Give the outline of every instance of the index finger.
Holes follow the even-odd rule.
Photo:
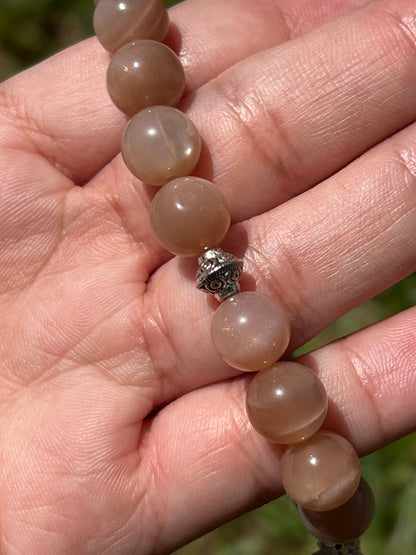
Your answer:
[[[105,80],[109,56],[93,37],[58,54],[47,61],[0,85],[0,123],[3,127],[2,142],[5,147],[39,153],[60,169],[77,184],[84,184],[113,158],[119,152],[121,135],[126,119],[112,104],[106,91]],[[189,93],[240,60],[305,32],[359,5],[368,3],[364,0],[342,0],[335,3],[331,0],[299,0],[295,2],[288,0],[263,1],[253,0],[188,0],[170,11],[172,25],[167,41],[179,54],[186,72]]]

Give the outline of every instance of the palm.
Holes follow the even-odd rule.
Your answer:
[[[247,424],[243,403],[246,380],[220,361],[209,342],[209,321],[214,305],[193,288],[194,262],[173,260],[154,240],[148,224],[149,195],[128,173],[117,153],[124,118],[108,102],[103,85],[107,57],[93,40],[2,86],[1,171],[2,178],[0,223],[1,261],[1,443],[2,540],[5,552],[149,553],[166,551],[224,520],[280,491],[277,463],[279,453],[258,437]],[[357,183],[384,154],[369,151],[366,159],[291,202],[287,200],[325,178],[416,117],[410,107],[380,124],[376,115],[350,114],[345,104],[318,120],[326,103],[336,100],[340,84],[328,80],[329,99],[309,103],[302,119],[289,102],[273,112],[275,90],[259,100],[248,80],[260,62],[277,67],[273,52],[234,69],[209,84],[216,71],[286,39],[281,12],[266,5],[255,15],[266,32],[248,42],[239,38],[246,22],[236,22],[228,40],[235,46],[234,58],[217,54],[216,41],[225,40],[223,32],[204,41],[207,51],[188,66],[188,82],[195,93],[186,102],[209,147],[199,166],[200,175],[214,174],[229,200],[236,225],[229,236],[230,250],[242,255],[246,246],[247,273],[255,277],[259,288],[280,297],[292,321],[292,349],[346,310],[412,271],[416,258],[414,245],[406,240],[416,227],[414,215],[403,204],[415,195],[411,187],[398,187],[386,210],[384,192],[395,180],[377,179],[380,202],[362,203],[367,190]],[[401,383],[411,371],[412,333],[398,337],[397,329],[413,329],[413,311],[309,356],[309,364],[319,371],[333,400],[327,424],[349,436],[361,452],[375,448],[415,426],[411,387],[391,395],[388,380],[382,381],[378,369],[389,368],[390,352],[402,353],[394,374]],[[56,94],[62,86],[48,80],[70,60],[84,60],[92,58],[91,77],[81,66],[68,95]],[[390,79],[379,77],[380,103],[403,103],[416,89],[415,79],[395,92],[389,89]],[[189,3],[175,10],[176,23],[199,21],[201,9]],[[282,72],[308,42],[281,47]],[[410,126],[382,149],[393,152],[415,134]],[[355,83],[363,103],[373,107],[371,92]],[[187,33],[184,25],[184,57],[198,27]],[[306,124],[310,140],[291,145]],[[329,157],[311,140],[318,135],[331,152]],[[405,73],[407,52],[404,45],[397,71]],[[336,16],[330,2],[319,18]],[[329,131],[338,132],[338,146],[324,136]],[[321,23],[303,17],[303,30]],[[390,337],[383,350],[374,346],[381,337]],[[338,35],[347,22],[334,23],[333,34]],[[307,103],[310,91],[306,84],[300,105]],[[391,421],[398,401],[404,413]],[[213,110],[222,116],[222,126],[211,116]],[[259,84],[267,70],[253,75]],[[346,379],[356,386],[346,391],[343,385]],[[350,2],[345,1],[338,11],[347,11]],[[394,222],[382,214],[395,212]],[[258,146],[268,140],[269,151]],[[371,364],[377,352],[377,370]],[[227,2],[220,10],[233,10]],[[247,155],[254,163],[244,166]]]

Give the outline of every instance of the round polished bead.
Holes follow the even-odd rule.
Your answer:
[[[271,441],[286,444],[290,444],[305,440],[311,436],[319,429],[325,418],[327,411],[328,401],[324,386],[315,373],[307,367],[297,363],[284,361],[258,373],[253,377],[247,392],[247,413],[254,428],[262,435]]]
[[[261,370],[270,366],[284,353],[289,343],[290,331],[290,325],[286,314],[280,304],[270,297],[256,292],[243,292],[227,299],[219,306],[214,314],[211,326],[211,335],[214,346],[229,365],[240,370],[249,371]]]
[[[179,110],[166,106],[155,106],[143,110],[136,114],[129,123],[124,133],[122,144],[122,152],[125,163],[131,172],[143,181],[151,185],[160,186],[177,177],[186,176],[192,173],[198,161],[201,149],[201,141],[197,129],[189,117]]]
[[[350,499],[356,490],[360,480],[360,464],[359,459],[352,445],[344,438],[332,432],[320,431],[306,441],[289,446],[281,458],[281,471],[282,483],[288,495],[298,504],[305,508],[318,511],[335,509]]]
[[[182,177],[169,182],[156,194],[153,200],[150,212],[150,220],[155,236],[162,245],[174,254],[188,256],[198,256],[203,252],[219,245],[227,233],[230,223],[230,216],[225,198],[216,186],[207,180],[195,177]]]
[[[115,53],[109,65],[107,73],[107,90],[114,104],[121,110],[131,116],[147,107],[157,105],[174,105],[179,101],[183,93],[185,85],[184,71],[179,59],[173,51],[165,45],[159,42],[151,40],[141,40],[127,44]]]
[[[169,25],[168,13],[162,0],[101,0],[99,4],[95,1],[97,6],[94,13],[93,23],[96,36],[104,48],[112,54],[124,45],[134,40],[151,39],[162,42],[166,36]]]
[[[361,478],[360,483],[355,493],[346,503],[335,509],[328,511],[313,511],[298,506],[301,518],[304,524],[309,531],[320,540],[332,543],[350,543],[357,539],[367,530],[371,523],[375,512],[375,504],[374,495],[371,488],[364,478]]]

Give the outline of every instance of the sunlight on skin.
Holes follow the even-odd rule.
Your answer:
[[[170,256],[155,240],[148,224],[149,192],[126,171],[119,154],[121,132],[127,120],[112,105],[105,91],[105,72],[109,57],[92,38],[0,85],[0,213],[0,328],[0,489],[2,497],[0,551],[6,553],[166,553],[229,519],[282,493],[278,469],[281,447],[268,444],[250,427],[243,404],[249,378],[225,365],[208,340],[213,305],[194,288],[191,264]],[[315,2],[311,0],[257,3],[252,0],[190,0],[172,10],[173,29],[167,41],[180,46],[187,74],[187,96],[183,102],[201,132],[205,145],[197,175],[214,179],[229,201],[235,224],[226,240],[231,250],[245,256],[247,279],[251,277],[259,289],[280,301],[292,321],[291,351],[318,333],[328,323],[414,271],[416,262],[415,111],[414,39],[409,40],[415,4],[409,0],[382,0],[348,13],[359,2]],[[415,429],[415,309],[410,310],[305,356],[302,360],[319,374],[331,399],[325,427],[344,434],[363,455]],[[253,25],[263,32],[246,34]]]

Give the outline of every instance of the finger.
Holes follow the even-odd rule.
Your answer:
[[[374,149],[325,182],[268,213],[233,228],[225,248],[245,258],[246,283],[242,289],[255,288],[279,300],[290,318],[292,337],[288,353],[301,345],[338,317],[402,279],[416,269],[416,171],[416,124]],[[145,319],[145,332],[160,383],[155,384],[155,402],[162,403],[185,391],[234,375],[216,353],[210,341],[210,323],[215,304],[204,298],[194,285],[195,265],[174,259],[158,270],[150,281],[146,298],[152,315]]]
[[[266,211],[303,191],[331,175],[371,147],[416,120],[416,105],[413,100],[416,93],[415,50],[416,30],[407,23],[416,12],[412,0],[385,0],[372,3],[348,14],[300,38],[256,55],[232,68],[198,91],[190,107],[189,114],[200,130],[207,147],[197,173],[213,178],[228,198],[234,221],[238,221]]]
[[[146,471],[141,478],[146,480],[148,497],[159,500],[153,510],[162,531],[157,540],[146,552],[158,553],[169,552],[174,548],[234,517],[265,502],[282,493],[279,471],[280,447],[270,444],[255,432],[250,425],[245,410],[245,393],[250,377],[244,377],[231,382],[219,383],[189,394],[166,407],[153,419],[147,435],[141,469]],[[321,349],[301,360],[318,372],[326,388],[330,401],[330,408],[323,428],[339,432],[350,440],[361,455],[377,449],[416,428],[416,406],[414,402],[416,391],[416,310],[413,309]],[[138,506],[138,518],[142,516]]]
[[[189,90],[193,91],[239,61],[261,51],[306,33],[316,27],[368,2],[368,0],[343,0],[336,2],[309,0],[279,0],[254,2],[253,0],[190,0],[174,7],[171,11],[171,18],[175,25],[180,25],[180,43],[175,50],[181,52],[181,58],[187,73],[187,83]],[[169,38],[175,46],[175,32]]]
[[[83,184],[116,155],[120,148],[121,132],[126,122],[125,118],[112,104],[105,89],[105,78],[109,57],[94,38],[61,53],[42,64],[0,85],[0,103],[5,145],[40,153],[57,166],[69,177],[77,183]],[[181,50],[190,90],[199,86],[230,65],[253,53],[284,41],[289,37],[292,27],[296,35],[356,5],[358,0],[342,0],[336,9],[330,0],[320,3],[318,11],[312,9],[316,1],[304,0],[293,3],[283,0],[283,9],[279,9],[277,2],[258,2],[254,0],[196,0],[178,5],[172,12],[173,27],[179,30],[171,32],[170,43]],[[262,32],[249,32],[254,28]]]

